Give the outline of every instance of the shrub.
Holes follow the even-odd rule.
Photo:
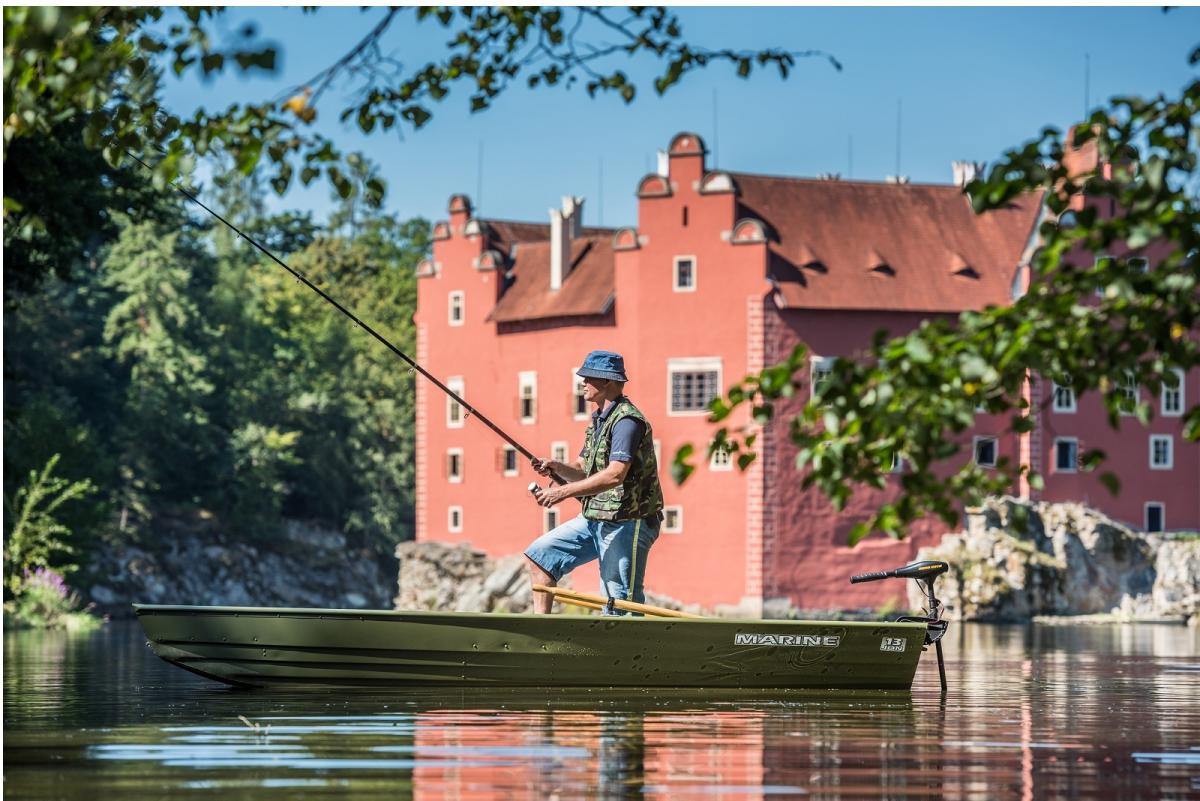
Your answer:
[[[20,627],[42,628],[85,629],[98,625],[99,621],[85,612],[79,612],[79,596],[68,588],[62,575],[49,568],[39,568],[31,572],[26,571],[17,588],[14,600],[6,606],[10,623]]]

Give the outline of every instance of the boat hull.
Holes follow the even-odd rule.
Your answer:
[[[853,689],[910,689],[927,629],[923,623],[876,623],[817,621],[779,621],[479,613],[134,605],[155,655],[188,670],[231,685],[256,686],[332,685],[337,686],[674,687]]]

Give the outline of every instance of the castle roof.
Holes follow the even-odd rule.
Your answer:
[[[834,180],[820,180],[732,173],[739,191],[739,216],[761,219],[770,230],[768,277],[775,281],[783,306],[801,308],[953,312],[1009,302],[1012,279],[1038,218],[1043,195],[1032,193],[1018,197],[1006,208],[977,216],[957,185],[897,184]]]

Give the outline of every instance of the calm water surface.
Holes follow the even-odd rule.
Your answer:
[[[950,690],[942,699],[932,651],[925,655],[912,693],[762,696],[705,692],[411,692],[263,692],[226,689],[161,662],[151,654],[136,623],[117,623],[89,635],[25,632],[4,634],[4,795],[6,799],[275,799],[279,798],[438,799],[728,798],[835,797],[982,799],[1083,798],[1200,798],[1200,630],[1174,626],[1048,627],[952,626],[945,640]]]

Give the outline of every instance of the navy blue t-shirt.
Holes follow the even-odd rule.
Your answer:
[[[645,428],[643,422],[635,418],[627,417],[615,423],[611,433],[611,445],[609,455],[609,461],[631,462],[640,444]],[[594,412],[592,416],[594,429],[598,433],[603,426],[608,417],[617,406],[619,402],[612,402],[602,411]],[[584,455],[582,448],[579,455],[582,459]]]

